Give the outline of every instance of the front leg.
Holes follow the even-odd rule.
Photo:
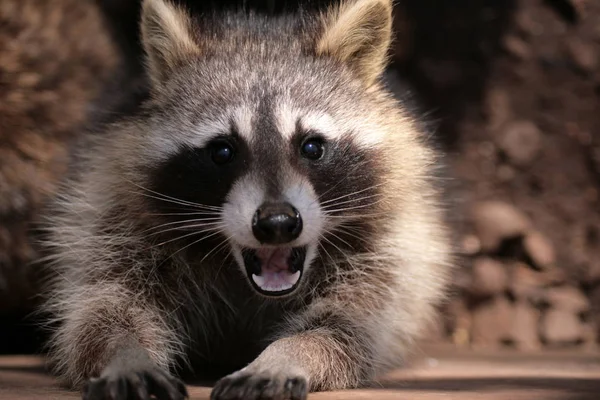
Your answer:
[[[170,375],[166,369],[160,367],[153,362],[146,351],[134,340],[125,340],[119,347],[109,364],[103,370],[99,377],[89,379],[83,388],[83,400],[126,399],[147,400],[153,395],[160,400],[184,400],[187,396],[186,386],[178,379]]]
[[[60,323],[52,338],[50,360],[59,376],[74,389],[83,389],[83,400],[108,399],[149,399],[151,395],[160,400],[182,400],[186,395],[185,388],[181,382],[169,374],[169,366],[173,363],[174,355],[182,350],[181,338],[164,317],[169,312],[138,293],[133,293],[120,283],[107,281],[94,285],[89,285],[60,291],[56,306],[56,318]]]
[[[354,387],[371,378],[373,367],[371,350],[365,339],[366,331],[334,315],[319,316],[318,321],[311,321],[305,329],[275,341],[262,352],[257,359],[243,369],[221,379],[212,390],[211,400],[250,400],[257,399],[274,400],[284,399],[305,400],[309,391],[342,389]]]

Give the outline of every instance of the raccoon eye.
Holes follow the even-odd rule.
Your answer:
[[[322,157],[324,152],[324,148],[322,140],[316,139],[309,139],[302,144],[301,151],[302,155],[306,158],[313,160],[317,160]]]
[[[219,164],[224,164],[229,162],[233,159],[234,153],[233,147],[228,143],[224,141],[218,141],[211,144],[211,157],[214,163]]]

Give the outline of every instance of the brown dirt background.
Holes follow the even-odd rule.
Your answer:
[[[450,302],[443,309],[444,320],[431,333],[430,340],[465,347],[507,347],[530,351],[552,348],[598,348],[600,305],[600,28],[600,2],[590,0],[405,0],[396,4],[396,41],[392,56],[392,72],[404,80],[419,108],[426,112],[442,148],[447,151],[451,176],[449,200],[450,216],[456,225],[461,259]],[[129,1],[98,0],[113,19],[112,30],[103,25],[82,24],[75,35],[92,34],[102,39],[117,38],[129,57],[106,44],[90,56],[83,47],[67,45],[75,33],[63,29],[57,45],[47,50],[72,55],[58,61],[81,71],[79,81],[63,81],[68,75],[56,73],[53,79],[29,89],[31,98],[50,92],[58,96],[51,104],[41,103],[19,116],[24,123],[6,124],[15,107],[0,106],[0,246],[0,353],[34,352],[44,335],[28,316],[33,302],[27,301],[36,291],[29,262],[37,258],[29,244],[31,224],[62,169],[69,140],[81,126],[81,108],[74,117],[50,122],[32,116],[59,103],[91,106],[100,94],[95,85],[111,81],[98,75],[98,66],[114,67],[114,57],[128,60],[137,52],[131,32],[135,16]],[[15,68],[6,46],[19,29],[0,23],[0,99],[8,98],[23,87],[9,84],[8,67]],[[55,156],[25,154],[34,144],[40,148],[51,142]],[[19,193],[26,193],[27,201],[18,210],[10,200]],[[25,62],[25,66],[44,76],[50,67]],[[18,50],[13,59],[28,61]],[[45,53],[27,52],[37,60]],[[48,186],[39,183],[41,177],[50,181]],[[7,170],[17,178],[6,180]],[[91,0],[80,7],[95,7]],[[48,46],[42,40],[31,46]],[[120,69],[124,75],[137,69]],[[0,7],[11,0],[0,0]],[[273,1],[256,2],[271,5]],[[52,4],[68,4],[60,0]]]

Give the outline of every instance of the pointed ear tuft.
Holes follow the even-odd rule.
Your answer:
[[[200,48],[194,40],[192,33],[192,26],[189,16],[181,9],[166,0],[144,0],[142,9],[141,26],[142,43],[147,55],[147,60],[150,77],[154,85],[160,86],[170,74],[176,65],[192,55],[200,53]]]
[[[323,30],[316,44],[316,55],[327,55],[344,62],[354,69],[361,79],[368,85],[376,81],[382,74],[386,66],[388,49],[392,38],[392,0],[354,0],[345,2],[338,6],[330,8],[323,18]]]

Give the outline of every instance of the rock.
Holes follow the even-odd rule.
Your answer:
[[[485,111],[491,129],[496,129],[512,119],[512,109],[510,101],[510,95],[504,90],[500,88],[493,88],[487,91],[485,106]]]
[[[593,323],[585,323],[583,329],[583,334],[585,346],[590,349],[596,349],[598,342],[598,327]]]
[[[508,275],[504,265],[502,263],[487,257],[477,258],[473,264],[472,279],[470,287],[468,289],[469,293],[475,297],[483,298],[498,295],[504,292],[508,287]]]
[[[588,187],[585,192],[584,197],[587,202],[594,203],[599,200],[599,194],[597,189],[592,187]]]
[[[554,268],[547,271],[537,271],[533,270],[523,263],[517,262],[510,266],[510,276],[509,291],[515,298],[523,300],[528,300],[538,305],[542,305],[544,300],[545,288],[552,285],[561,284],[566,281],[566,274],[562,269]]]
[[[452,277],[451,290],[454,289],[456,293],[463,293],[468,290],[472,283],[472,275],[471,271],[464,268],[457,268],[454,273]]]
[[[544,26],[539,22],[536,19],[531,13],[527,12],[517,12],[515,18],[515,24],[519,31],[527,35],[532,35],[537,36],[544,32]]]
[[[473,255],[477,254],[480,250],[481,249],[481,245],[478,237],[474,235],[466,235],[463,239],[461,244],[462,252],[465,254],[469,255]]]
[[[496,171],[496,175],[499,180],[503,182],[507,182],[512,180],[514,179],[516,174],[514,168],[508,165],[502,165],[498,166]]]
[[[543,274],[531,270],[526,264],[520,263],[515,263],[511,268],[509,291],[514,297],[520,300],[526,300],[538,304],[543,297],[544,290],[543,290],[546,284]]]
[[[517,166],[527,166],[533,161],[539,152],[541,147],[541,133],[535,124],[529,121],[514,121],[506,124],[499,136],[497,145],[500,149],[508,158],[511,163]]]
[[[567,44],[568,53],[576,67],[581,71],[585,73],[592,73],[598,68],[598,54],[596,49],[593,45],[586,43],[579,39],[572,39]]]
[[[540,317],[540,313],[527,302],[519,301],[513,306],[513,314],[510,332],[510,337],[512,341],[518,349],[530,351],[541,349],[541,342],[538,333],[538,328]]]
[[[599,345],[600,343],[600,286],[595,286],[597,287],[593,288],[590,294],[590,299],[592,311],[591,312],[591,322],[595,328],[595,334]]]
[[[577,344],[585,339],[585,331],[583,325],[575,313],[567,311],[554,309],[549,309],[542,318],[540,329],[542,338],[549,346],[563,346]]]
[[[600,262],[594,261],[587,263],[588,267],[586,273],[585,279],[586,283],[592,285],[596,285],[600,283]]]
[[[465,72],[457,62],[449,59],[444,60],[429,58],[424,58],[419,64],[420,69],[435,86],[444,88],[455,87],[465,80]]]
[[[518,37],[511,35],[509,35],[504,38],[503,43],[504,49],[511,55],[515,58],[519,60],[526,60],[531,58],[531,52],[528,43]]]
[[[472,318],[466,306],[464,299],[460,298],[456,298],[449,304],[448,309],[447,327],[450,332],[452,332],[452,341],[456,346],[463,347],[468,345],[470,341],[470,332],[472,324]]]
[[[529,233],[524,237],[523,244],[525,251],[535,266],[542,269],[546,269],[554,265],[556,261],[556,257],[553,245],[549,239],[538,231],[534,231]]]
[[[561,287],[555,287],[547,289],[543,297],[544,304],[554,309],[561,310],[578,314],[584,313],[590,310],[590,302],[582,291],[572,286],[565,286]]]
[[[475,233],[479,239],[482,250],[487,251],[496,251],[504,240],[517,237],[524,235],[531,225],[529,219],[522,213],[507,203],[496,201],[488,201],[476,204],[473,209],[471,215]]]
[[[510,340],[510,333],[513,311],[510,303],[505,297],[499,296],[488,302],[481,304],[473,311],[472,316],[471,338],[473,346],[484,347],[490,347],[499,345],[504,341]]]
[[[574,24],[579,22],[586,17],[587,13],[588,3],[595,0],[549,0],[545,1],[545,5],[552,7],[567,23]]]
[[[599,326],[600,328],[600,286],[596,286],[591,290],[590,295],[590,300],[592,311],[593,316],[595,316],[598,320]]]

